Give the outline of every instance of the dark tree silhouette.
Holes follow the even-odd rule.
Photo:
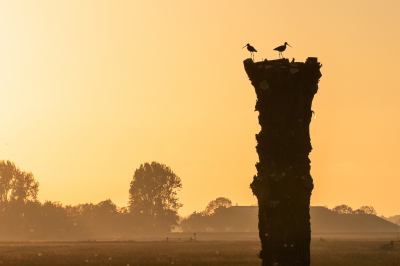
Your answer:
[[[118,211],[118,207],[109,199],[100,202],[94,206],[93,211],[93,221],[94,219],[93,226],[95,231],[101,233],[103,237],[112,237],[119,228],[119,222],[120,214]]]
[[[227,222],[224,216],[218,216],[217,214],[226,209],[232,206],[232,202],[230,199],[223,197],[219,197],[209,202],[204,211],[200,212],[194,212],[190,215],[181,221],[180,226],[184,232],[191,231],[208,231],[217,230],[222,231],[226,226]]]
[[[181,180],[168,166],[155,162],[142,164],[135,172],[132,180],[130,184],[129,197],[130,198],[128,203],[130,212],[138,221],[137,226],[149,233],[168,232],[178,225],[179,217],[177,213],[178,209],[182,206],[176,193],[182,188]]]
[[[206,215],[205,216],[203,212],[197,212],[195,211],[187,217],[183,219],[180,223],[180,226],[183,232],[190,232],[207,231],[210,227],[210,217]]]
[[[353,213],[353,209],[349,206],[344,204],[340,205],[339,205],[333,208],[332,211],[334,211],[340,214],[351,214]]]
[[[206,215],[210,215],[215,213],[221,210],[228,208],[232,206],[232,202],[230,199],[222,197],[218,197],[218,198],[210,202],[207,206],[203,212]]]
[[[260,254],[263,266],[278,265],[299,265],[306,266],[310,265],[310,249],[311,235],[309,207],[311,194],[313,187],[313,180],[310,174],[310,161],[308,156],[312,149],[309,131],[309,126],[313,113],[311,109],[313,98],[318,89],[318,84],[321,74],[319,70],[321,65],[317,62],[317,58],[308,58],[305,63],[291,63],[286,59],[258,62],[254,63],[252,59],[245,59],[244,64],[245,70],[249,77],[257,95],[257,102],[255,108],[259,113],[260,133],[256,135],[259,161],[256,165],[257,173],[251,184],[251,189],[258,199],[259,211],[259,234],[261,241],[262,250]]]
[[[6,161],[2,160],[0,163],[0,205],[6,205],[12,202],[18,202],[25,203],[29,200],[36,201],[38,192],[39,184],[34,178],[32,172],[27,173],[23,171],[16,167],[14,163],[8,160]]]
[[[356,214],[368,214],[377,215],[377,213],[375,209],[371,206],[363,206],[353,212]]]
[[[121,237],[137,234],[137,230],[133,224],[133,218],[127,210],[126,208],[118,208],[109,198],[96,204],[89,203],[85,204],[79,204],[74,206],[66,205],[65,209],[67,213],[68,219],[66,231],[67,237],[75,239],[100,238]]]
[[[60,239],[65,235],[65,231],[68,220],[66,211],[60,202],[54,202],[46,200],[42,205],[38,202],[29,202],[25,205],[25,209],[23,218],[24,222],[24,236],[28,239]]]
[[[41,205],[36,204],[39,184],[34,178],[33,174],[22,171],[12,162],[8,160],[6,161],[2,160],[0,163],[0,231],[3,236],[10,236],[18,238],[22,237],[26,228],[24,224],[26,220],[25,213],[27,210],[27,203],[34,203],[32,205]]]

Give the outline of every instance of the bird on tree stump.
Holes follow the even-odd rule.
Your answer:
[[[242,48],[242,49],[247,46],[247,50],[250,51],[252,59],[254,60],[254,52],[258,52],[257,51],[253,46],[252,47],[249,43]]]

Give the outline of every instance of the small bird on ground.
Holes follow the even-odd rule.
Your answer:
[[[254,54],[253,53],[258,51],[252,46],[248,43],[248,44],[243,47],[242,49],[247,46],[247,50],[250,51],[253,61],[254,59]]]
[[[286,41],[285,44],[281,46],[277,47],[274,49],[273,50],[279,51],[279,56],[282,56],[283,59],[284,57],[283,58],[282,52],[286,50],[286,45],[290,46],[291,47]]]
[[[291,62],[291,63],[295,63],[295,58],[293,58]]]

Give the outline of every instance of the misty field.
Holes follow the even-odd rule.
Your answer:
[[[90,241],[86,242],[44,242],[40,243],[20,242],[7,242],[0,243],[0,265],[7,265],[118,265],[122,266],[133,265],[243,265],[261,265],[261,260],[256,256],[260,249],[259,241],[210,241],[188,242],[136,242],[132,241],[100,242]],[[400,243],[392,250],[383,250],[379,248],[389,241],[365,240],[329,240],[323,243],[314,238],[311,247],[312,265],[347,265],[351,266],[364,265],[374,266],[379,265],[400,265]]]

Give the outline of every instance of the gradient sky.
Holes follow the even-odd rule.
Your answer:
[[[11,160],[22,170],[33,173],[40,185],[39,199],[57,201],[67,204],[97,202],[110,198],[119,206],[127,205],[129,185],[135,170],[141,163],[155,161],[168,165],[182,179],[183,189],[177,194],[184,205],[178,213],[184,215],[203,210],[208,202],[218,197],[227,197],[242,206],[257,203],[249,187],[256,170],[257,157],[255,134],[259,132],[258,113],[254,111],[256,95],[244,70],[243,61],[251,55],[243,46],[249,43],[257,49],[255,60],[278,59],[278,52],[272,50],[287,41],[293,48],[288,47],[283,55],[303,62],[308,57],[317,57],[322,64],[322,77],[313,104],[317,117],[311,124],[312,152],[310,156],[315,186],[310,204],[332,207],[343,203],[355,208],[371,204],[381,216],[400,214],[397,201],[400,189],[400,103],[400,47],[400,1],[343,0],[329,1],[271,1],[173,1],[56,1],[3,1],[0,5],[0,159]]]

